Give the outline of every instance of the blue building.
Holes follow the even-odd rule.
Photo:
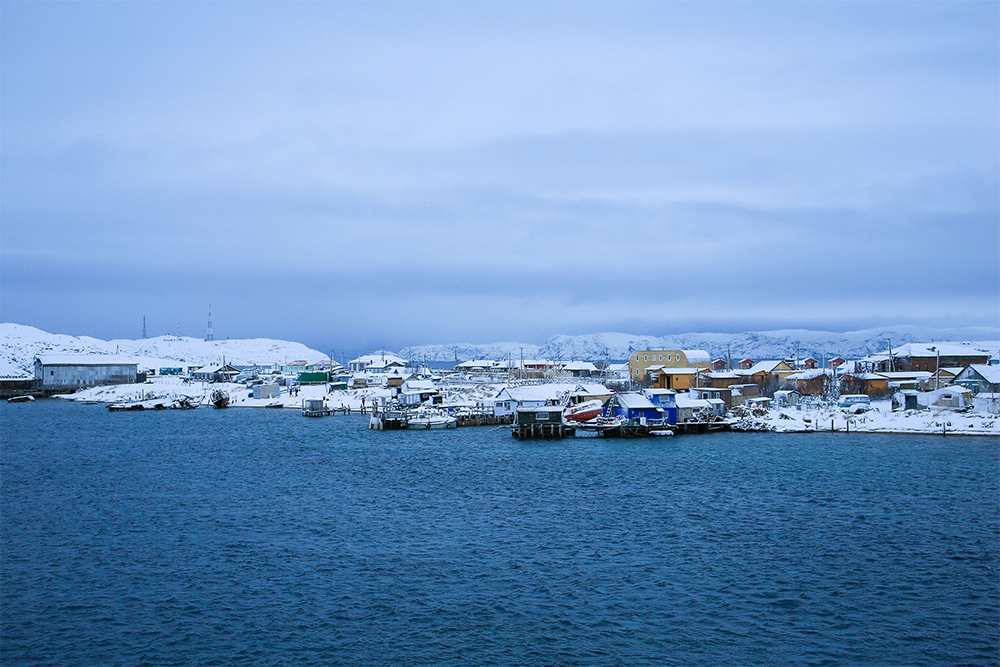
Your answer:
[[[646,396],[640,393],[618,393],[611,397],[606,407],[606,415],[612,417],[624,417],[628,419],[636,419],[650,421],[666,420],[670,423],[676,423],[676,408],[674,422],[669,422],[669,417],[667,411],[656,405]]]

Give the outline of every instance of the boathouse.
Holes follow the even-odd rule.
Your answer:
[[[544,406],[542,407],[522,407],[516,409],[512,433],[512,437],[519,440],[536,439],[558,439],[574,435],[576,429],[563,423],[563,409],[559,406]]]

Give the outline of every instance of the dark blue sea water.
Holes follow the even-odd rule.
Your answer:
[[[987,665],[1000,663],[1000,444],[996,439],[930,436],[725,434],[624,441],[591,438],[542,443],[516,442],[505,431],[485,428],[430,432],[372,432],[362,417],[303,418],[295,411],[234,409],[110,414],[105,408],[41,401],[2,407],[2,575],[0,591],[0,664],[9,665]]]

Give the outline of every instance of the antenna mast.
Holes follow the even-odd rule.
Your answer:
[[[211,314],[211,304],[209,304],[208,319],[208,325],[207,330],[206,341],[214,341],[214,337],[213,330]]]

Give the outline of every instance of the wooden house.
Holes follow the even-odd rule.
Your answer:
[[[864,394],[870,397],[879,397],[884,396],[889,393],[889,379],[883,375],[874,373],[863,372],[845,373],[841,378],[840,389],[841,395],[848,394]]]

